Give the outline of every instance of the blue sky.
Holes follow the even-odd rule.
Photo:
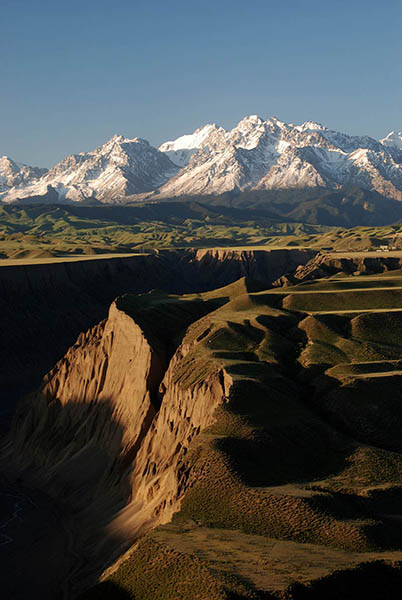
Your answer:
[[[257,114],[265,118],[275,115],[282,120],[297,123],[312,119],[344,132],[382,137],[392,129],[402,130],[402,2],[398,0],[371,1],[315,0],[222,0],[195,2],[188,0],[109,1],[101,0],[1,0],[0,21],[0,153],[30,164],[51,166],[67,154],[91,149],[101,144],[117,132],[130,137],[144,137],[155,145],[189,132],[210,121],[231,128],[245,115]]]

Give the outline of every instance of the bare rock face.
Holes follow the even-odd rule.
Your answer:
[[[194,344],[174,342],[173,332],[182,325],[184,332],[188,324],[218,305],[205,303],[198,299],[179,302],[158,293],[145,295],[145,309],[134,299],[134,309],[130,304],[130,298],[116,301],[111,305],[107,319],[80,336],[75,344],[45,377],[39,391],[30,395],[19,405],[3,456],[6,473],[26,486],[47,493],[72,522],[74,545],[71,556],[80,558],[65,561],[66,570],[61,578],[70,590],[78,589],[106,564],[120,553],[141,534],[157,524],[169,521],[176,510],[186,487],[187,475],[184,459],[189,445],[195,436],[213,422],[215,408],[226,398],[222,373],[216,370],[207,376],[189,383],[180,379],[180,365]],[[159,339],[155,334],[164,323],[155,324],[162,317],[167,319]]]
[[[178,349],[172,360],[160,387],[162,398],[161,406],[137,454],[131,477],[131,485],[135,495],[135,502],[127,506],[112,524],[112,533],[120,532],[120,537],[132,537],[147,529],[161,523],[166,523],[170,521],[174,512],[178,510],[181,498],[186,488],[188,474],[184,460],[190,444],[199,433],[213,423],[215,410],[225,399],[225,378],[222,371],[216,370],[205,378],[187,385],[177,379],[177,371],[182,360],[191,349],[183,344]]]
[[[284,273],[289,272],[309,261],[315,252],[307,250],[274,250],[210,249],[204,250],[186,249],[188,250],[164,251],[150,255],[46,264],[25,265],[2,267],[0,282],[0,309],[2,313],[4,326],[0,332],[0,388],[0,412],[6,408],[10,412],[19,394],[30,392],[38,387],[43,376],[64,355],[80,333],[92,327],[107,317],[109,306],[117,296],[126,293],[143,293],[155,288],[172,293],[186,293],[201,292],[227,285],[244,276],[250,280],[259,281],[265,287]]]
[[[74,485],[79,504],[93,500],[88,482],[99,483],[116,458],[123,462],[138,442],[144,427],[151,422],[155,409],[150,399],[156,392],[164,370],[163,360],[152,348],[141,330],[130,317],[116,307],[114,302],[110,309],[109,318],[79,337],[76,343],[45,377],[42,388],[19,406],[13,426],[14,452],[16,460],[24,470],[30,469],[33,482],[47,480],[47,489],[60,491],[69,475],[74,479],[85,463],[88,469],[82,473],[81,486]]]

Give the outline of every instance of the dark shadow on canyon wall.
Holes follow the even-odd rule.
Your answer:
[[[109,581],[105,581],[85,593],[85,600],[133,600],[133,596],[119,585],[113,582]]]
[[[305,586],[301,584],[294,584],[288,590],[286,596],[289,600],[345,600],[377,600],[381,598],[388,600],[399,600],[401,596],[402,563],[394,563],[390,564],[383,561],[364,563],[353,569],[338,571],[329,576]]]
[[[7,430],[15,404],[19,397],[39,386],[41,378],[65,353],[81,332],[85,331],[106,317],[110,305],[117,296],[126,293],[141,293],[156,289],[179,294],[207,291],[227,285],[244,276],[259,287],[267,286],[282,274],[291,271],[300,263],[305,264],[315,253],[311,251],[290,250],[258,251],[224,250],[187,250],[162,251],[155,254],[61,263],[8,266],[0,267],[0,310],[3,320],[0,335],[0,435]]]
[[[117,420],[111,402],[104,400],[98,404],[94,401],[83,404],[73,400],[63,406],[56,400],[40,399],[40,410],[36,398],[35,411],[25,405],[25,418],[13,423],[13,440],[9,439],[3,453],[0,478],[0,560],[1,564],[0,587],[3,597],[18,600],[55,600],[74,597],[84,587],[95,582],[102,570],[111,564],[127,541],[108,535],[107,527],[117,512],[129,502],[131,496],[130,475],[133,461],[125,461],[126,446],[123,441],[125,429]],[[125,598],[123,592],[115,598]]]

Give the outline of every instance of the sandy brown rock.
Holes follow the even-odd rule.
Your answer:
[[[20,395],[34,390],[40,385],[41,379],[67,351],[81,332],[89,329],[107,317],[109,307],[115,298],[125,293],[143,293],[155,288],[171,293],[190,293],[211,290],[231,283],[244,276],[266,286],[282,274],[293,270],[300,264],[304,264],[316,253],[306,250],[267,250],[215,249],[201,250],[188,249],[161,252],[148,255],[94,260],[81,260],[74,262],[8,266],[0,267],[0,309],[4,326],[0,332],[0,427],[2,412],[11,413]]]
[[[75,344],[45,377],[39,391],[30,395],[19,405],[3,456],[3,467],[10,478],[47,494],[63,510],[69,512],[70,534],[74,540],[63,577],[71,590],[81,586],[140,535],[158,523],[169,521],[178,506],[186,487],[187,476],[185,456],[190,443],[197,434],[213,422],[215,407],[226,398],[222,373],[215,372],[191,385],[182,385],[177,378],[177,368],[193,346],[182,343],[167,366],[168,352],[164,335],[157,340],[151,314],[146,311],[137,318],[141,326],[119,306],[130,305],[128,300],[112,303],[107,319],[80,336]],[[203,303],[196,299],[194,313],[187,306],[184,315],[177,309],[184,323],[204,307]]]
[[[123,475],[125,464],[129,464],[156,411],[152,399],[156,393],[165,368],[163,360],[150,345],[145,335],[134,321],[113,303],[107,320],[79,337],[76,343],[46,376],[40,390],[26,399],[19,407],[13,425],[11,455],[18,469],[30,472],[25,478],[42,487],[46,484],[46,491],[56,495],[65,492],[69,484],[74,491],[73,503],[82,509],[89,502],[99,503],[112,486],[108,480],[114,481]],[[120,502],[125,495],[120,492]],[[104,486],[99,494],[99,486]]]

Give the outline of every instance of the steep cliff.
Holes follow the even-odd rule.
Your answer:
[[[0,333],[0,422],[2,412],[11,412],[21,392],[29,392],[39,385],[41,378],[65,353],[80,333],[95,325],[107,316],[108,308],[116,297],[125,293],[143,293],[155,288],[173,293],[189,293],[210,290],[230,283],[243,276],[259,281],[263,285],[267,285],[282,274],[295,269],[297,265],[306,263],[314,253],[300,250],[268,251],[219,250],[190,250],[168,251],[151,255],[57,263],[0,267],[0,307],[4,325]]]
[[[116,460],[124,463],[140,442],[151,422],[157,407],[155,399],[165,367],[165,358],[155,351],[138,325],[113,303],[110,309],[108,319],[80,336],[76,343],[45,377],[41,389],[19,404],[13,423],[13,456],[31,484],[44,485],[48,491],[68,493],[67,487],[73,484],[74,501],[82,508],[89,502],[99,502],[98,486],[101,494],[110,489],[106,478],[116,478]]]
[[[28,396],[19,404],[2,458],[2,467],[8,478],[30,489],[40,490],[53,498],[62,514],[68,513],[72,519],[74,544],[61,576],[70,591],[127,547],[141,533],[158,523],[169,521],[185,488],[186,471],[182,461],[194,436],[213,422],[214,409],[222,400],[224,394],[219,373],[211,373],[210,377],[184,389],[174,376],[178,365],[189,350],[188,346],[180,341],[188,326],[227,300],[225,295],[212,298],[195,296],[182,298],[155,292],[138,297],[124,296],[111,305],[107,319],[80,336],[75,344],[45,377],[39,391]]]
[[[288,308],[289,290],[250,292],[246,277],[227,287],[199,294],[176,296],[157,292],[119,297],[111,306],[108,319],[82,336],[45,378],[40,390],[19,407],[3,456],[5,468],[15,485],[44,494],[65,528],[64,558],[53,571],[41,573],[51,592],[42,592],[41,599],[71,598],[90,585],[134,542],[141,538],[116,577],[131,598],[169,600],[181,597],[170,583],[172,574],[164,562],[166,555],[190,570],[180,580],[183,599],[221,600],[242,589],[245,597],[263,597],[275,590],[283,599],[290,581],[309,581],[381,556],[389,560],[397,560],[402,546],[402,534],[397,517],[402,463],[398,445],[384,445],[381,436],[386,427],[388,440],[396,438],[401,416],[397,402],[382,401],[383,420],[378,418],[378,385],[365,381],[364,403],[356,400],[359,378],[370,365],[358,369],[357,383],[349,377],[340,386],[338,370],[359,368],[353,360],[383,362],[374,369],[397,367],[393,355],[402,351],[399,333],[391,347],[386,338],[401,322],[397,312],[383,315],[383,325],[374,333],[370,316],[306,316],[305,306]],[[26,536],[16,564],[31,561],[31,539]],[[193,589],[210,577],[216,583],[213,594],[204,586],[202,594]],[[203,563],[194,584],[187,574],[196,571],[194,556]],[[42,537],[43,564],[47,565],[48,545],[46,535]],[[369,417],[361,431],[361,413],[370,403]],[[215,564],[219,573],[240,578],[217,582]],[[279,548],[281,569],[271,552],[274,545]],[[312,302],[308,294],[299,294],[300,302]],[[354,292],[346,292],[346,301],[355,302]],[[395,390],[397,370],[388,389]]]

